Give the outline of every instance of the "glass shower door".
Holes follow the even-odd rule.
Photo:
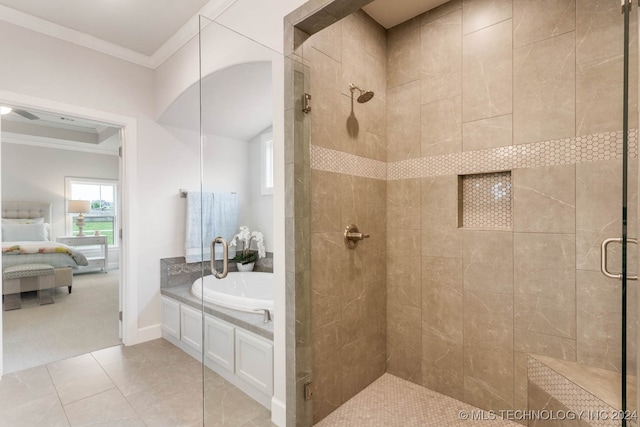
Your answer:
[[[601,269],[604,275],[619,282],[612,290],[618,291],[620,306],[613,311],[619,315],[620,359],[619,371],[621,376],[620,387],[616,391],[619,413],[611,413],[608,417],[619,422],[623,426],[638,426],[638,402],[637,383],[638,361],[637,353],[638,349],[638,264],[637,240],[638,208],[638,171],[637,148],[637,129],[630,129],[630,123],[637,123],[637,78],[637,21],[629,0],[622,0],[622,12],[624,24],[622,109],[621,186],[621,228],[619,237],[613,237],[603,240],[601,248]],[[616,260],[612,263],[610,259],[612,253]],[[632,44],[632,37],[636,41]]]
[[[638,29],[637,10],[633,26],[631,22],[632,18],[631,0],[622,0],[624,20],[623,112],[623,160],[622,175],[623,181],[622,204],[622,273],[621,284],[622,300],[622,341],[621,350],[622,364],[621,373],[622,377],[621,406],[623,418],[622,425],[634,426],[638,426],[638,400],[640,396],[637,389],[638,361],[638,314],[639,310],[638,287],[637,239],[638,225],[638,189],[637,128],[634,133],[634,148],[630,150],[630,121],[637,124],[638,111],[630,111],[630,104],[637,105],[637,83],[638,79],[637,68],[638,54],[637,35]],[[636,93],[630,92],[630,79],[635,79],[634,89]],[[634,246],[635,251],[630,251],[630,245]],[[632,36],[637,41],[631,44]],[[628,224],[634,225],[630,230]],[[629,117],[633,113],[637,117]],[[636,51],[631,53],[631,47]],[[630,264],[636,268],[630,269]],[[634,211],[635,215],[628,214]],[[630,204],[634,209],[629,209]],[[631,65],[635,60],[635,66]]]
[[[279,351],[274,345],[274,321],[284,319],[274,308],[273,264],[274,240],[274,171],[273,167],[274,147],[278,145],[281,132],[277,125],[280,115],[273,113],[277,107],[283,110],[282,99],[275,99],[274,81],[283,81],[283,60],[282,55],[211,20],[201,17],[199,41],[200,73],[200,119],[201,191],[203,195],[203,224],[210,224],[215,234],[203,236],[205,250],[210,247],[215,270],[222,273],[227,263],[229,274],[224,278],[213,278],[208,268],[203,269],[205,291],[211,298],[202,300],[203,417],[205,425],[239,425],[268,424],[271,419],[272,399],[277,388],[283,389],[284,375],[274,375],[274,357]],[[226,257],[221,245],[209,246],[212,236],[223,238],[229,245]]]

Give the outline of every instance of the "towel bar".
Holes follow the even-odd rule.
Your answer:
[[[179,192],[181,198],[186,198],[189,192],[188,190],[184,189],[180,189]],[[235,192],[231,192],[231,194],[238,194]]]

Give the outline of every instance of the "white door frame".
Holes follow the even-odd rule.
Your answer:
[[[59,102],[51,100],[13,92],[0,90],[0,104],[5,103],[34,109],[54,112],[122,126],[122,139],[121,144],[123,148],[121,181],[122,215],[120,225],[122,229],[122,237],[120,251],[120,291],[123,316],[122,322],[123,328],[122,340],[125,345],[132,345],[139,342],[138,331],[137,300],[138,293],[137,282],[137,266],[133,259],[138,247],[136,235],[131,231],[136,223],[136,196],[137,184],[135,179],[137,164],[137,119],[131,117]],[[0,315],[0,378],[3,373],[3,352],[2,315]]]

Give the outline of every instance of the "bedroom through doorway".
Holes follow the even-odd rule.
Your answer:
[[[120,126],[79,117],[11,105],[12,110],[1,116],[1,165],[3,229],[3,298],[2,327],[3,375],[121,344],[122,338],[120,318],[122,295],[120,260],[121,241],[119,235],[122,212],[121,186],[123,173],[122,159],[119,154],[122,141]],[[19,270],[18,275],[32,275],[13,281],[15,288],[7,289],[9,267]],[[43,265],[52,267],[50,273],[34,276],[29,266]],[[18,306],[7,306],[8,293],[12,301],[18,301]],[[46,288],[41,294],[33,288]],[[20,250],[6,250],[18,246]]]

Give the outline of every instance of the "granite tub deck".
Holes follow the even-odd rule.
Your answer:
[[[616,427],[621,425],[620,413],[621,399],[621,377],[620,373],[543,356],[529,355],[528,362],[528,411],[551,411],[551,413],[560,413],[570,411],[575,414],[582,414],[579,419],[568,425],[568,420],[544,421],[530,421],[529,426],[562,426],[566,425]],[[636,412],[636,377],[628,377],[627,411]],[[629,417],[629,426],[638,426],[638,419]]]
[[[191,293],[191,285],[201,276],[203,267],[201,263],[186,263],[184,257],[161,259],[161,294],[199,310],[203,308],[202,301]],[[255,314],[226,308],[212,304],[204,303],[204,312],[246,330],[273,341],[273,321],[268,323],[263,322],[264,317],[262,313]],[[204,275],[211,274],[208,261],[204,265]],[[256,268],[257,271],[268,271],[268,266],[263,269]]]

